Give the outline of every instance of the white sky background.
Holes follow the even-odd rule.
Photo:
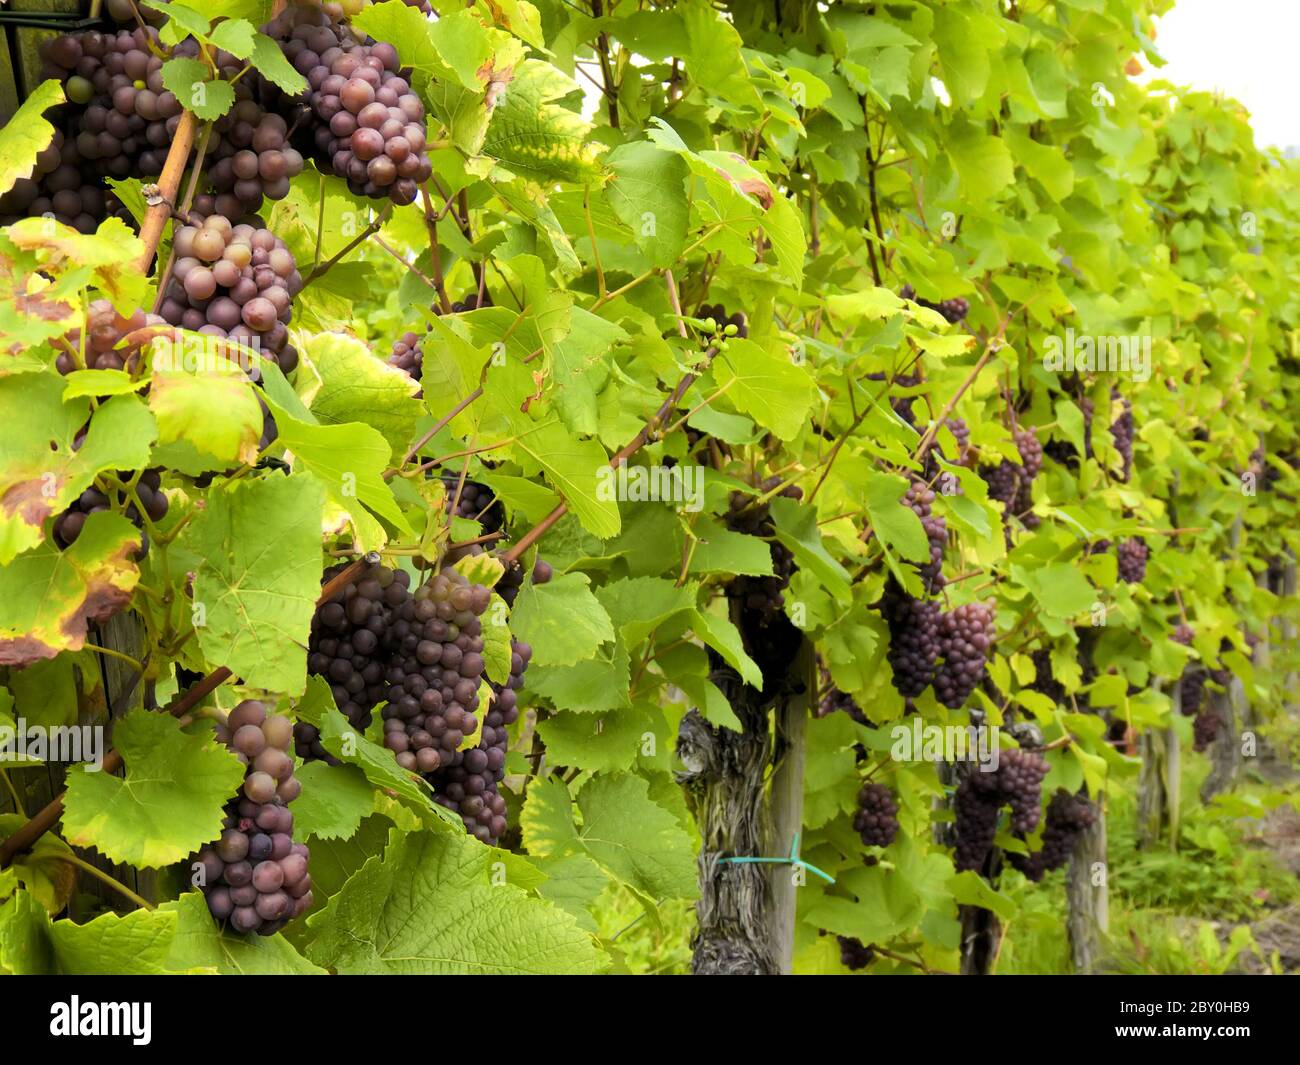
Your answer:
[[[1144,72],[1139,80],[1160,79],[1206,91],[1220,91],[1240,101],[1249,109],[1258,147],[1300,148],[1300,0],[1177,0],[1176,6],[1157,22],[1156,46],[1167,62],[1165,66]]]

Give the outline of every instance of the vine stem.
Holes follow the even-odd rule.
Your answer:
[[[147,208],[140,230],[140,237],[144,247],[136,266],[147,275],[152,263],[165,226],[170,217],[195,138],[198,126],[198,118],[191,111],[183,111],[157,183],[160,194],[160,202]]]
[[[57,796],[8,838],[0,842],[0,868],[6,867],[15,855],[27,850],[60,819],[63,813],[66,790]],[[222,666],[207,675],[175,698],[164,708],[165,712],[179,718],[189,713],[204,698],[232,676],[231,669]],[[325,584],[316,602],[317,606],[323,605],[360,571],[364,563],[360,560],[352,563]],[[123,767],[123,758],[115,749],[106,753],[100,772],[113,773]]]
[[[373,235],[381,229],[391,214],[394,204],[390,202],[384,206],[372,221],[359,234],[334,256],[313,268],[302,283],[304,288],[325,273]]]
[[[155,906],[109,874],[74,854],[70,853],[60,856],[62,860],[91,875],[118,892],[141,908],[147,910],[154,910]]]

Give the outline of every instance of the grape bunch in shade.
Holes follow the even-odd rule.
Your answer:
[[[865,375],[867,380],[876,381],[891,381],[891,384],[899,389],[909,389],[917,387],[922,381],[921,372],[917,371],[910,374],[897,374],[892,377],[882,372],[869,373]],[[892,409],[901,419],[914,428],[916,427],[916,419],[913,408],[916,396],[892,396],[889,401]]]
[[[928,543],[930,556],[929,561],[918,568],[926,592],[933,594],[943,588],[945,580],[942,574],[942,565],[948,538],[946,522],[943,517],[932,513],[932,507],[936,493],[923,481],[913,481],[901,501],[903,505],[912,510],[921,521]]]
[[[1003,504],[1004,520],[1016,515],[1027,528],[1036,529],[1041,522],[1032,512],[1032,483],[1041,471],[1044,457],[1043,446],[1032,429],[1016,429],[1013,435],[1020,461],[1016,463],[1003,458],[997,465],[981,465],[978,471],[988,486],[988,497]]]
[[[288,326],[292,311],[292,301],[302,287],[302,280],[292,254],[282,240],[269,231],[246,224],[233,225],[224,215],[210,215],[199,224],[184,225],[175,232],[174,244],[175,263],[158,313],[170,324],[213,337],[226,338],[259,351],[262,357],[273,359],[286,374],[298,364],[297,352],[288,342]],[[256,366],[249,371],[257,377]]]
[[[141,505],[151,522],[161,521],[168,511],[168,498],[161,488],[160,468],[142,471],[136,483],[134,497],[127,497],[125,515],[141,532],[141,548],[135,557],[139,560],[147,555],[149,547],[148,535],[144,528],[144,519],[141,513]],[[114,501],[108,492],[92,484],[72,504],[55,519],[52,532],[56,543],[62,550],[76,542],[90,514],[107,511],[113,508]],[[129,483],[134,475],[128,471],[119,471],[117,475],[122,482]],[[114,496],[118,495],[117,491],[110,490]]]
[[[1122,460],[1121,480],[1126,483],[1130,480],[1132,470],[1135,427],[1135,421],[1131,402],[1120,394],[1118,389],[1111,389],[1112,406],[1118,405],[1120,412],[1111,425],[1112,441]]]
[[[1096,822],[1096,813],[1090,802],[1083,795],[1072,795],[1063,789],[1058,789],[1048,804],[1039,850],[1026,855],[1007,852],[1007,862],[1033,882],[1041,881],[1046,873],[1062,868],[1069,860],[1079,836]]]
[[[141,350],[147,347],[153,335],[167,331],[168,324],[162,317],[138,309],[128,316],[121,316],[106,298],[91,301],[87,310],[83,341],[83,329],[75,328],[54,343],[59,353],[54,364],[60,374],[66,375],[78,369],[124,370],[133,374],[141,367]]]
[[[968,603],[941,615],[938,627],[938,639],[941,661],[936,665],[932,681],[936,699],[949,708],[960,708],[984,677],[988,658],[992,650],[995,633],[993,607],[984,603]]]
[[[424,340],[423,335],[412,331],[404,332],[393,344],[387,363],[404,371],[414,380],[418,382],[422,379],[423,357],[422,347]],[[451,313],[462,313],[493,305],[490,296],[485,292],[481,299],[476,291],[471,291],[461,300],[451,303]],[[439,314],[438,307],[435,303],[433,314]]]
[[[490,589],[471,583],[455,570],[444,569],[412,594],[399,610],[398,623],[403,626],[399,650],[389,666],[387,701],[381,712],[384,723],[384,742],[404,769],[425,774],[451,764],[463,740],[479,729],[480,686],[485,665],[481,618],[490,602]]]
[[[1203,702],[1206,678],[1206,672],[1198,663],[1190,662],[1185,665],[1179,680],[1180,704],[1181,715],[1190,717],[1198,713]],[[1194,637],[1194,630],[1187,623],[1179,623],[1171,636],[1172,641],[1183,646],[1191,647]]]
[[[956,867],[958,871],[981,869],[995,839],[999,813],[1004,804],[1010,808],[1012,830],[1022,834],[1032,832],[1040,821],[1041,785],[1050,767],[1040,754],[1020,749],[1001,751],[997,769],[986,773],[976,766],[958,786],[954,802],[956,821]]]
[[[1118,563],[1118,574],[1121,581],[1131,584],[1141,584],[1145,579],[1149,550],[1145,541],[1140,536],[1121,541],[1116,548]]]
[[[271,935],[311,907],[313,900],[308,847],[293,841],[293,814],[287,807],[301,792],[301,785],[294,775],[294,762],[288,751],[293,738],[293,725],[288,717],[269,713],[262,702],[247,700],[235,707],[215,733],[247,767],[239,794],[227,803],[220,837],[196,853],[191,865],[213,918],[241,934]]]
[[[712,320],[719,334],[724,334],[728,326],[735,326],[736,332],[732,335],[742,338],[748,338],[747,316],[742,312],[738,312],[728,315],[723,304],[702,304],[694,317],[703,320]]]
[[[1079,452],[1073,443],[1063,437],[1051,440],[1044,446],[1044,453],[1054,461],[1072,470],[1077,470],[1079,463]],[[1084,453],[1088,457],[1092,457],[1091,433],[1094,404],[1089,398],[1083,397],[1074,400],[1081,413],[1083,422]]]
[[[932,682],[941,645],[940,632],[941,609],[938,602],[910,596],[891,576],[885,587],[879,607],[888,626],[890,637],[887,655],[895,688],[906,700],[920,696]]]
[[[267,112],[253,99],[242,99],[215,125],[222,138],[206,175],[216,199],[213,205],[217,213],[234,219],[254,214],[262,208],[264,199],[280,200],[288,195],[291,179],[303,171],[304,159],[300,152],[288,142],[289,125],[281,115]]]
[[[413,203],[421,185],[433,174],[426,150],[424,106],[412,89],[393,45],[383,42],[362,43],[346,28],[332,26],[322,11],[320,25],[297,14],[297,25],[278,24],[289,35],[282,45],[285,56],[308,81],[307,103],[316,122],[313,131],[315,155],[336,175],[345,179],[352,194],[391,200],[400,205]]]
[[[724,520],[732,531],[768,539],[773,572],[770,576],[739,575],[732,582],[732,593],[740,602],[742,610],[761,627],[769,625],[780,615],[784,606],[784,594],[795,568],[793,553],[775,538],[775,527],[768,504],[752,505],[756,497],[744,492],[733,492],[730,497],[729,508]],[[757,485],[760,495],[772,492],[783,483],[780,477],[773,476],[763,480]],[[804,494],[798,486],[788,485],[778,493],[782,497],[800,501]]]
[[[88,169],[77,148],[76,139],[56,127],[53,140],[38,156],[33,172],[29,177],[17,179],[10,190],[0,195],[0,225],[10,225],[27,217],[46,216],[86,234],[93,233],[101,220],[107,216],[111,195],[106,192],[99,177]]]
[[[409,624],[401,620],[402,610],[410,598],[408,573],[377,564],[366,566],[326,602],[317,607],[310,626],[307,665],[310,673],[328,680],[336,705],[355,729],[362,732],[370,723],[372,709],[387,697],[389,686],[389,664],[409,630]],[[305,760],[318,759],[335,762],[322,746],[317,728],[306,721],[295,725],[296,752]],[[327,583],[346,567],[341,564],[327,569],[322,580]]]
[[[843,936],[837,936],[837,941],[840,951],[841,964],[852,971],[859,971],[869,966],[876,956],[874,951],[870,946],[864,945],[859,939]]]
[[[820,719],[841,711],[847,713],[855,722],[869,727],[871,723],[861,708],[852,697],[835,686],[828,671],[825,666],[819,666],[820,685],[824,693],[813,710],[814,716]]]
[[[903,299],[912,301],[922,306],[937,312],[952,325],[965,318],[969,311],[969,303],[966,299],[959,297],[954,297],[935,302],[917,298],[915,288],[907,283],[899,292],[899,296]]]
[[[1029,686],[1033,690],[1045,695],[1057,706],[1067,705],[1068,695],[1063,685],[1055,678],[1051,660],[1051,652],[1049,648],[1038,648],[1032,652],[1031,659],[1035,669],[1035,679]]]
[[[1219,734],[1222,722],[1220,716],[1212,704],[1197,712],[1193,722],[1193,729],[1194,751],[1203,752],[1215,741]]]
[[[859,834],[864,845],[886,847],[892,843],[899,829],[897,802],[888,788],[883,784],[867,782],[859,791],[857,799],[858,807],[853,820],[853,827]]]

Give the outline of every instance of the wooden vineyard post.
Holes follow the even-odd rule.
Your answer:
[[[1161,837],[1165,825],[1170,824],[1176,842],[1181,762],[1176,727],[1172,724],[1161,730],[1147,730],[1138,738],[1142,764],[1140,771],[1137,814],[1139,847],[1146,850],[1154,847]],[[1175,717],[1181,712],[1179,684],[1174,683],[1171,713]],[[1157,682],[1157,691],[1163,686],[1163,682]]]
[[[1093,824],[1079,835],[1072,853],[1065,878],[1067,897],[1067,928],[1073,968],[1077,973],[1091,973],[1096,971],[1108,932],[1108,876],[1105,808],[1103,796],[1095,800],[1096,818]]]

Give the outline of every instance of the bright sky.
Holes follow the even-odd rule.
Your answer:
[[[1300,22],[1300,0],[1177,0],[1176,6],[1158,22],[1157,46],[1167,61],[1165,66],[1142,75],[1204,90],[1218,90],[1241,101],[1251,113],[1258,146],[1300,149]]]

